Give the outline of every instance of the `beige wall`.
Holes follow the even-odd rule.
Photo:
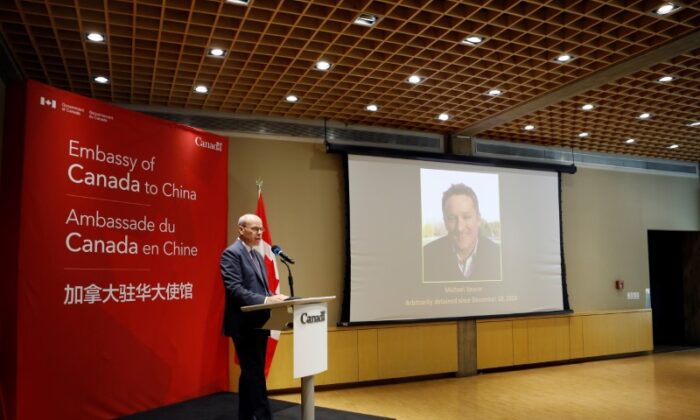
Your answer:
[[[700,185],[697,178],[688,178],[580,168],[576,174],[563,176],[562,193],[563,229],[570,301],[572,308],[576,311],[643,308],[645,289],[649,287],[649,277],[647,235],[647,230],[700,230]],[[623,291],[614,290],[615,279],[622,279],[626,285]],[[640,292],[640,300],[626,300],[628,291]]]
[[[575,311],[585,311],[644,308],[644,290],[649,284],[647,249],[647,229],[700,230],[700,192],[698,179],[587,169],[580,169],[576,174],[563,176],[562,187],[564,245],[567,264],[570,302]],[[230,193],[229,226],[233,229],[240,213],[254,211],[256,200],[256,178],[263,178],[266,207],[274,242],[284,247],[298,262],[294,267],[296,294],[302,296],[335,295],[339,298],[330,307],[330,325],[339,320],[345,265],[345,189],[341,155],[326,154],[322,144],[269,140],[236,138],[230,140],[229,189]],[[612,283],[618,278],[625,281],[625,292],[616,292]],[[640,291],[640,300],[626,300],[626,291]],[[283,291],[287,293],[286,272],[282,266]],[[232,230],[229,239],[235,238]]]

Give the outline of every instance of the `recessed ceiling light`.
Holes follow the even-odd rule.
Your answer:
[[[366,106],[366,110],[372,112],[376,112],[378,110],[378,106],[374,104],[371,104]]]
[[[535,126],[530,124],[528,125],[526,125],[522,128],[527,131],[531,131],[535,129]]]
[[[409,83],[416,84],[420,83],[424,79],[417,75],[412,75],[407,79]]]
[[[625,142],[627,144],[632,144],[636,142],[636,139],[632,138],[628,138]]]
[[[288,102],[293,103],[298,102],[299,98],[297,96],[293,95],[289,95],[284,99]]]
[[[558,62],[562,63],[570,61],[573,59],[573,56],[569,54],[562,54],[555,58],[555,60]]]
[[[203,94],[208,93],[209,90],[207,86],[203,85],[198,85],[194,88],[194,92]]]
[[[595,105],[591,104],[583,104],[585,105],[581,106],[581,109],[585,111],[591,110],[595,108]]]
[[[246,6],[250,3],[250,0],[226,0],[227,3]]]
[[[211,50],[210,48],[208,55],[216,57],[223,57],[225,54],[225,50],[224,50],[220,48],[212,48]]]
[[[670,2],[666,2],[654,10],[653,13],[661,16],[665,16],[675,12],[682,8],[678,5]]]
[[[97,76],[93,78],[94,81],[101,84],[107,84],[109,83],[109,79],[107,77],[103,76]]]
[[[445,113],[440,113],[437,118],[442,121],[447,121],[449,119],[449,115]]]
[[[638,118],[641,119],[648,119],[652,116],[650,115],[652,114],[644,112],[646,113],[643,113],[639,114]]]
[[[490,96],[500,96],[503,92],[499,89],[492,89],[487,92],[487,94]]]
[[[680,146],[677,144],[673,144],[667,147],[669,149],[678,149]]]
[[[93,42],[104,42],[105,38],[102,34],[95,32],[91,32],[86,35],[86,39]]]
[[[665,83],[669,82],[675,79],[671,76],[664,76],[657,79],[658,82]]]
[[[470,35],[462,40],[462,43],[467,45],[474,46],[482,43],[486,40],[485,37],[478,35]]]
[[[331,64],[329,62],[322,60],[315,63],[314,67],[318,70],[322,70],[323,71],[328,70],[331,66]]]
[[[360,13],[355,19],[353,23],[357,25],[366,26],[372,26],[376,24],[378,20],[378,16],[368,13]]]
[[[578,135],[578,137],[583,138],[585,138],[589,136],[589,133],[587,132],[580,132]]]
[[[700,121],[696,121],[692,122],[688,124],[687,125],[691,127],[696,127],[700,126]]]

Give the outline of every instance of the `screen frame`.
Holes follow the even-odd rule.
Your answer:
[[[573,313],[569,305],[564,245],[562,198],[562,173],[574,174],[578,170],[574,164],[570,165],[485,158],[446,154],[420,152],[359,146],[337,145],[326,142],[326,152],[341,154],[342,158],[345,193],[345,264],[343,284],[343,295],[341,309],[341,317],[338,326],[349,326],[430,323],[471,320],[542,316]],[[560,250],[562,283],[562,297],[563,309],[554,311],[543,311],[486,315],[474,315],[459,317],[425,318],[393,320],[365,321],[350,321],[350,310],[351,278],[350,221],[349,172],[348,155],[354,155],[436,162],[445,163],[467,163],[480,166],[557,172],[559,217]]]

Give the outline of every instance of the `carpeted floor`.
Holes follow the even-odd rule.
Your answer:
[[[221,392],[203,397],[127,416],[120,418],[124,420],[237,420],[237,394],[225,392]],[[386,420],[387,418],[363,414],[316,407],[315,412],[315,418],[319,420]],[[301,406],[293,403],[271,399],[270,403],[272,412],[275,420],[290,420],[301,419]]]

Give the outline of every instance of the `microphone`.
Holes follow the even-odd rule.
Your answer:
[[[282,260],[287,262],[291,264],[295,264],[295,260],[293,259],[289,256],[282,250],[280,246],[276,245],[271,246],[271,250],[274,254],[279,256]]]

